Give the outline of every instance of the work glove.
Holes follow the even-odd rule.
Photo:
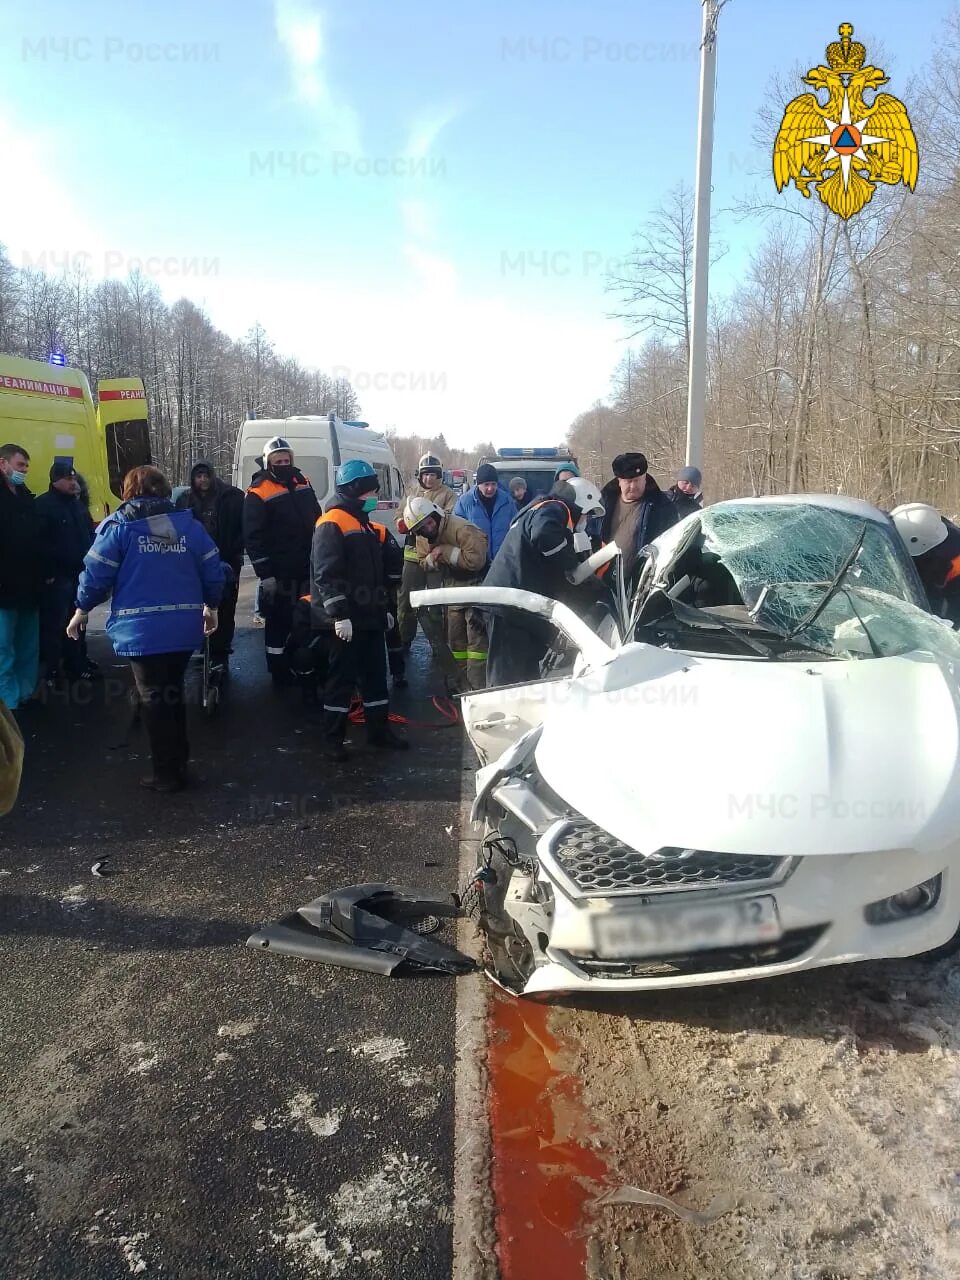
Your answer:
[[[353,632],[353,624],[349,618],[344,620],[337,620],[334,625],[335,633],[339,639],[345,642],[352,642]]]
[[[277,579],[274,577],[267,577],[260,580],[260,595],[261,605],[268,608],[272,607],[275,601],[277,590]]]
[[[388,612],[386,616],[387,626],[387,631],[392,631],[395,625],[395,618],[393,614]]]
[[[203,611],[203,633],[205,637],[209,637],[215,633],[218,627],[218,613],[217,609],[204,606]]]

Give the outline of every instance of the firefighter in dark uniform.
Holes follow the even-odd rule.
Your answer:
[[[568,576],[577,569],[583,553],[576,545],[574,534],[579,531],[583,538],[586,522],[601,510],[599,492],[584,479],[556,483],[548,496],[527,506],[513,522],[484,580],[484,587],[517,588],[558,600],[582,612],[598,597],[598,583],[594,575],[580,586],[573,586]],[[540,676],[540,664],[554,642],[555,630],[545,619],[515,609],[489,611],[488,622],[487,687],[534,681]]]
[[[938,616],[948,618],[955,628],[960,627],[960,528],[927,503],[908,503],[895,508],[891,513],[891,517],[912,558],[929,600],[932,612]]]
[[[408,749],[409,743],[390,726],[385,635],[396,623],[390,612],[391,597],[402,577],[403,559],[401,548],[385,527],[370,520],[370,513],[376,509],[379,484],[374,468],[364,460],[349,460],[336,471],[336,497],[315,525],[311,555],[311,608],[314,627],[329,632],[329,662],[323,695],[323,717],[326,754],[336,762],[346,759],[344,744],[350,706],[356,688],[362,699],[368,742],[376,748]]]
[[[263,468],[254,475],[245,496],[243,510],[244,545],[260,584],[260,610],[265,620],[265,642],[267,666],[276,685],[291,683],[291,676],[285,648],[291,629],[294,605],[309,590],[310,558],[314,527],[321,509],[312,485],[294,464],[293,452],[286,440],[275,436],[265,444],[262,460]]]

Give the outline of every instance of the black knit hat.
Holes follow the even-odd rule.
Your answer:
[[[640,452],[626,452],[615,457],[612,464],[613,473],[615,477],[623,479],[639,477],[645,475],[648,470],[648,463],[645,455]]]
[[[50,482],[54,483],[63,479],[73,478],[77,475],[72,463],[60,461],[53,464],[50,470]]]
[[[477,484],[492,482],[499,482],[499,476],[495,468],[490,463],[483,463],[478,468],[476,478]]]

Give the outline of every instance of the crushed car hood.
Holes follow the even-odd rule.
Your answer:
[[[648,853],[665,846],[784,856],[844,854],[896,848],[933,852],[953,841],[960,820],[958,679],[950,664],[921,653],[860,661],[775,662],[698,657],[631,643],[611,661],[569,682],[546,714],[535,760],[547,784],[574,810],[636,850]]]

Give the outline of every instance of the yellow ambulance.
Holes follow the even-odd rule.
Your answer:
[[[36,494],[47,490],[49,469],[55,461],[69,462],[85,479],[89,487],[91,516],[98,522],[120,505],[123,476],[133,467],[151,463],[146,396],[142,381],[132,377],[100,380],[96,408],[85,375],[79,370],[0,353],[0,445],[10,443],[22,445],[31,457],[28,485]]]

